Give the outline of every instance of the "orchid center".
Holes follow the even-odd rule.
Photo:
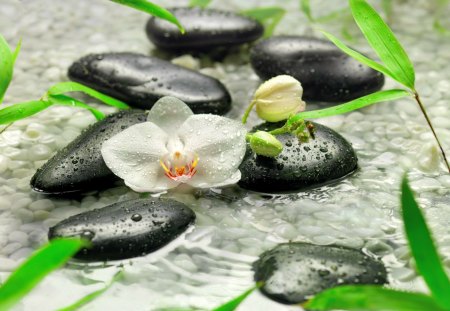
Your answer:
[[[195,175],[197,171],[196,168],[199,159],[197,154],[194,152],[186,150],[180,151],[170,152],[164,155],[160,160],[160,164],[164,170],[166,176],[171,179],[178,182],[185,183]]]

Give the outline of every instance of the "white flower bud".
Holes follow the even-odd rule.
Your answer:
[[[256,91],[253,99],[256,105],[256,112],[261,119],[271,122],[277,122],[287,119],[292,115],[301,111],[304,111],[306,104],[301,98],[303,94],[303,89],[299,81],[292,77],[287,75],[279,75],[263,83]]]
[[[254,152],[259,155],[270,157],[275,157],[282,152],[283,146],[281,142],[273,135],[267,132],[263,131],[257,131],[256,133],[252,134],[249,140],[250,146],[253,151]]]

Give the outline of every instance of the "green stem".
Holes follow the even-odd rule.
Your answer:
[[[269,133],[273,135],[279,135],[287,133],[291,133],[290,132],[287,125],[285,124],[283,127],[272,130],[267,133]]]
[[[1,134],[6,131],[9,127],[13,125],[13,123],[9,123],[9,124],[5,126],[1,131],[0,129],[0,134]]]
[[[242,123],[246,125],[247,119],[253,107],[256,103],[255,99],[254,101],[253,99],[252,101],[248,107],[247,108],[242,119]]]
[[[444,150],[440,142],[432,124],[430,119],[420,98],[418,93],[414,89],[414,97],[420,108],[430,128],[439,147],[443,157],[444,161],[449,172],[450,174],[450,165],[448,161]]]
[[[246,135],[246,141],[250,141],[250,140],[252,136],[252,134],[248,133]]]

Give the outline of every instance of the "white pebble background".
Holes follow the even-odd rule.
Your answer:
[[[364,249],[382,257],[390,271],[392,287],[424,291],[424,283],[416,274],[404,237],[402,224],[399,218],[399,182],[404,172],[409,171],[410,180],[440,248],[446,267],[450,268],[450,175],[446,172],[432,136],[418,108],[410,98],[379,104],[359,111],[318,121],[338,131],[352,143],[359,157],[360,169],[356,174],[337,184],[305,192],[268,196],[245,192],[236,187],[193,193],[171,192],[162,196],[172,197],[189,205],[198,214],[195,227],[162,250],[142,258],[87,266],[75,263],[52,274],[17,306],[16,310],[53,310],[72,303],[84,295],[101,287],[123,264],[126,276],[102,296],[82,310],[153,310],[164,307],[183,307],[194,306],[209,309],[237,295],[252,285],[251,264],[261,252],[287,241],[305,241],[323,245],[337,244]],[[144,34],[145,14],[102,0],[0,0],[0,31],[13,46],[22,38],[22,49],[16,64],[14,76],[3,105],[40,98],[50,85],[67,79],[66,72],[71,63],[87,53],[129,51],[150,54],[155,50]],[[42,196],[31,191],[29,182],[36,169],[95,120],[88,112],[66,107],[54,107],[35,116],[15,123],[0,136],[0,280],[4,280],[20,262],[46,241],[48,228],[63,219],[75,214],[139,196],[123,186],[87,195],[80,200]],[[433,1],[410,1],[395,1],[391,25],[413,61],[417,72],[417,86],[446,151],[450,152],[450,38],[432,29],[436,15],[449,16],[449,8],[436,9]],[[233,52],[220,63],[206,58],[195,58],[185,55],[172,61],[218,78],[226,85],[232,94],[234,107],[228,116],[238,119],[260,81],[248,64],[248,56]],[[320,35],[298,9],[298,1],[214,0],[212,6],[225,9],[236,10],[258,6],[283,5],[289,13],[277,29],[276,34]],[[352,36],[351,45],[369,55],[374,55],[348,17],[343,16],[337,20],[316,26],[342,37],[341,30],[347,30]],[[299,310],[269,301],[255,292],[238,310]],[[313,1],[313,14],[322,15],[345,6],[344,2],[333,8],[327,0]],[[164,5],[186,5],[188,1],[158,1]],[[387,79],[385,89],[400,87],[394,81]],[[258,122],[254,114],[250,119],[250,127]],[[105,112],[113,112],[111,108],[98,105]],[[370,1],[376,5],[381,1]]]

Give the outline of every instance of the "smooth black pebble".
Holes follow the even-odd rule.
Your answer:
[[[231,96],[225,87],[220,81],[192,70],[181,67],[160,59],[134,53],[109,53],[107,54],[92,54],[84,57],[73,63],[69,69],[68,74],[70,79],[88,86],[125,102],[137,108],[150,109],[157,100],[165,96],[177,97],[188,105],[194,113],[209,113],[223,115],[231,109]]]
[[[168,50],[185,51],[202,51],[220,47],[226,48],[251,42],[261,37],[264,31],[263,26],[258,22],[252,19],[230,12],[211,9],[189,8],[175,8],[170,10],[177,18],[186,30],[186,34],[182,34],[176,26],[164,20],[153,17],[149,20],[146,26],[146,32],[149,39],[159,48]]]
[[[278,75],[290,75],[300,81],[304,90],[303,98],[310,101],[341,102],[348,101],[374,92],[381,89],[384,84],[384,75],[362,64],[344,53],[331,42],[314,38],[295,36],[275,36],[257,43],[251,50],[251,64],[255,71],[261,79],[266,80]]]
[[[70,217],[57,224],[49,230],[49,239],[65,237],[80,237],[91,241],[92,247],[82,250],[76,254],[76,258],[101,261],[128,258],[145,255],[162,247],[170,242],[184,232],[195,219],[195,215],[193,211],[183,204],[173,200],[159,199],[138,199],[113,204],[100,209],[93,210]]]
[[[295,304],[303,302],[312,296],[326,289],[345,284],[383,284],[387,282],[387,272],[382,262],[366,255],[358,250],[336,246],[321,246],[304,243],[288,243],[278,245],[273,249],[263,253],[253,266],[255,272],[254,279],[258,282],[264,282],[260,289],[263,294],[276,301],[287,304]]]
[[[32,178],[30,183],[33,190],[48,194],[64,194],[102,189],[114,183],[118,178],[109,169],[106,165],[101,154],[101,145],[107,140],[130,126],[146,121],[146,112],[138,110],[124,110],[106,117],[105,119],[95,123],[82,132],[78,137],[64,148],[59,151],[38,170]]]
[[[246,189],[264,192],[276,192],[295,191],[322,185],[345,176],[357,169],[357,157],[350,143],[337,133],[328,127],[313,122],[315,129],[315,136],[305,143],[301,143],[294,135],[288,134],[276,135],[277,139],[283,144],[283,151],[277,157],[273,158],[258,156],[248,147],[243,161],[239,167],[242,175],[239,185]],[[265,123],[254,128],[253,131],[260,130],[269,131],[284,125],[283,123]]]

